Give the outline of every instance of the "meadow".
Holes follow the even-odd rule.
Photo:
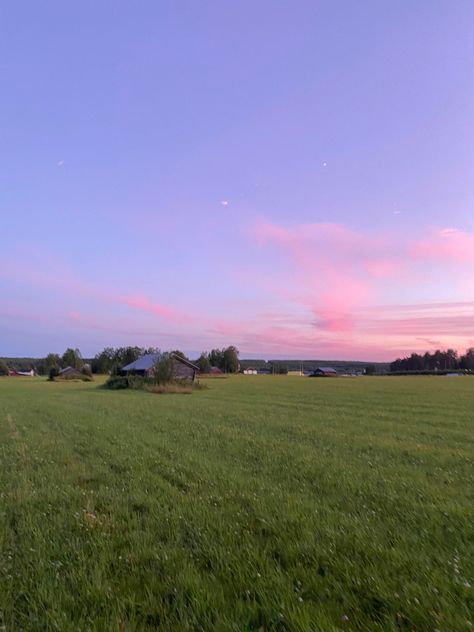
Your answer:
[[[331,632],[336,630],[461,632],[474,626],[474,466],[474,377],[392,377],[321,379],[279,376],[240,376],[207,381],[208,388],[189,395],[161,395],[138,391],[106,391],[94,383],[50,383],[43,379],[0,378],[0,629],[4,631],[128,631],[143,630],[223,632],[266,631]]]

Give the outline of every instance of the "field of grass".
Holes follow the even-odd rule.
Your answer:
[[[208,381],[209,388],[189,395],[159,395],[138,391],[109,391],[97,388],[97,383],[50,383],[42,379],[1,378],[0,388],[0,629],[6,631],[129,631],[136,630],[245,632],[361,630],[455,632],[474,629],[474,535],[474,377],[315,379],[293,377],[250,376]]]

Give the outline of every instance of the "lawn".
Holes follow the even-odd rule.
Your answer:
[[[474,510],[474,377],[438,377],[318,379],[280,376],[241,376],[207,381],[209,388],[189,395],[160,395],[137,391],[109,391],[97,388],[97,383],[50,383],[42,379],[1,378],[0,388],[0,630],[74,631],[191,630],[233,632],[371,630],[460,632],[474,629]]]

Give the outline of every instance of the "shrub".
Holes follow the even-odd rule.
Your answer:
[[[114,390],[125,389],[129,387],[128,378],[121,376],[112,376],[104,383],[103,388]]]
[[[155,364],[154,369],[154,379],[155,383],[159,385],[168,384],[173,382],[174,376],[174,362],[173,358],[171,354],[166,353],[161,355],[161,359]]]
[[[139,375],[131,375],[126,378],[128,382],[128,387],[132,389],[138,390],[142,390],[145,386],[150,380],[149,379]],[[154,381],[152,380],[151,380],[152,383]]]
[[[9,371],[8,367],[4,361],[2,360],[0,360],[0,376],[7,376],[9,375]]]
[[[49,371],[49,381],[54,381],[57,376],[59,375],[59,371],[57,367],[56,366],[52,366]]]

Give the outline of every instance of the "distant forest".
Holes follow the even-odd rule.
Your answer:
[[[457,351],[450,349],[443,351],[438,350],[433,353],[426,352],[422,355],[414,352],[410,356],[396,360],[390,364],[390,371],[395,373],[404,372],[431,372],[459,370],[474,371],[474,348],[469,348],[464,355],[458,355]]]

